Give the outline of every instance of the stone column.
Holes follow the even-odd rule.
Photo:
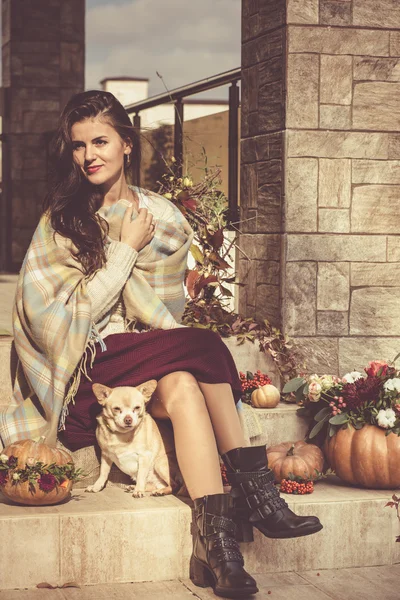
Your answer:
[[[245,233],[245,249],[249,246],[247,236],[253,235],[254,257],[259,269],[242,305],[250,312],[269,273],[267,263],[281,258],[279,274],[282,313],[281,324],[285,332],[310,349],[307,362],[308,371],[342,373],[348,369],[360,368],[370,359],[392,359],[400,350],[400,6],[398,0],[289,0],[279,13],[280,24],[276,21],[279,2],[244,1],[243,30],[243,87],[245,137],[242,141],[242,202],[244,219],[252,210],[257,216],[254,234]],[[285,199],[280,222],[281,256],[264,241],[267,237],[259,224],[259,216],[270,207],[274,215],[278,194],[266,197],[259,182],[248,190],[248,169],[263,173],[263,157],[257,151],[257,143],[264,135],[261,115],[277,104],[275,95],[266,96],[261,92],[268,84],[262,74],[271,72],[261,62],[263,56],[263,39],[269,40],[280,32],[287,42],[281,55],[276,57],[275,71],[284,70],[284,84],[275,79],[274,90],[286,89],[282,110],[284,123],[274,137],[283,136],[279,156],[268,157],[269,190],[272,186],[271,163],[284,164],[280,197]],[[251,117],[249,96],[258,86],[258,125],[250,130],[245,121]],[[254,77],[258,83],[249,83],[248,55],[257,61]],[[267,33],[272,21],[276,25],[272,35]],[[265,18],[262,13],[268,9],[272,18]],[[266,306],[264,314],[268,317],[271,309]],[[249,30],[255,38],[248,41]]]
[[[16,270],[21,263],[41,212],[41,206],[46,190],[47,166],[47,145],[51,132],[55,129],[61,109],[71,95],[84,89],[84,28],[85,0],[2,0],[2,59],[4,98],[2,159],[3,163],[2,202],[2,212],[7,220],[1,224],[2,249],[1,269]]]
[[[241,214],[241,228],[239,260],[239,279],[247,286],[239,291],[239,312],[246,315],[267,318],[276,326],[281,325],[280,269],[282,233],[283,185],[283,170],[282,166],[285,119],[285,43],[284,10],[285,0],[243,0],[242,57],[241,142],[241,187],[240,192]]]

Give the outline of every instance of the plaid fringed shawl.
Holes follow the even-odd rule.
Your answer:
[[[36,230],[22,266],[18,282],[13,317],[15,347],[19,358],[11,404],[0,415],[0,436],[4,445],[20,439],[46,437],[46,443],[55,444],[60,417],[66,404],[73,396],[71,382],[82,369],[82,364],[87,358],[86,350],[94,347],[95,330],[91,317],[91,304],[86,289],[86,280],[81,265],[72,255],[74,248],[71,241],[55,233],[47,216],[43,215]],[[155,237],[139,254],[131,275],[123,290],[127,321],[141,323],[155,329],[171,329],[177,327],[184,308],[183,282],[188,253],[193,237],[191,228],[179,210],[163,197],[137,188],[131,188],[138,194],[154,216],[156,225]],[[104,216],[109,224],[109,238],[119,240],[122,221],[128,202],[120,199]]]

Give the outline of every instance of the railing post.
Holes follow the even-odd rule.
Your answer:
[[[141,118],[139,113],[135,113],[133,120],[133,124],[135,129],[137,133],[137,138],[138,147],[136,153],[134,147],[133,151],[134,174],[135,180],[133,185],[140,186],[140,178],[141,156]]]
[[[233,81],[229,89],[229,122],[228,145],[228,162],[229,166],[228,173],[228,200],[229,204],[228,215],[228,222],[236,222],[239,220],[238,207],[238,183],[239,161],[238,149],[239,137],[239,89],[237,85],[237,81]]]
[[[176,172],[179,177],[181,177],[183,172],[183,118],[184,120],[183,101],[180,97],[175,103],[175,113],[174,136],[174,156],[176,160],[177,170]]]

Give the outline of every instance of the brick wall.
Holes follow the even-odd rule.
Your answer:
[[[308,359],[308,369],[343,373],[348,368],[361,367],[365,361],[377,358],[392,359],[400,350],[400,172],[400,3],[396,0],[288,0],[284,27],[287,43],[285,57],[281,57],[286,80],[284,142],[279,160],[284,164],[282,182],[284,202],[281,225],[282,251],[279,276],[282,314],[281,323],[286,332],[314,351]],[[251,201],[257,205],[264,202],[258,193]],[[250,6],[260,15],[257,3],[243,2]]]
[[[240,247],[244,252],[239,254],[239,278],[247,286],[240,291],[239,310],[242,314],[255,315],[259,318],[268,318],[276,325],[280,324],[281,303],[280,294],[280,273],[283,203],[283,133],[285,121],[285,50],[286,38],[284,0],[269,0],[261,2],[243,0],[241,132],[241,226]]]
[[[47,166],[47,134],[55,129],[61,109],[72,94],[84,90],[84,24],[85,2],[81,0],[2,0],[2,84],[5,89],[5,103],[3,119],[3,184],[2,211],[6,219],[2,224],[2,244],[1,269],[16,269],[22,260],[41,212],[41,206],[46,190]]]

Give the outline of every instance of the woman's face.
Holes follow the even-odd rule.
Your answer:
[[[131,153],[131,147],[120,136],[112,126],[99,116],[75,123],[71,129],[71,136],[73,151],[73,158],[75,162],[81,169],[86,178],[95,185],[104,185],[109,188],[124,177],[124,156]]]

